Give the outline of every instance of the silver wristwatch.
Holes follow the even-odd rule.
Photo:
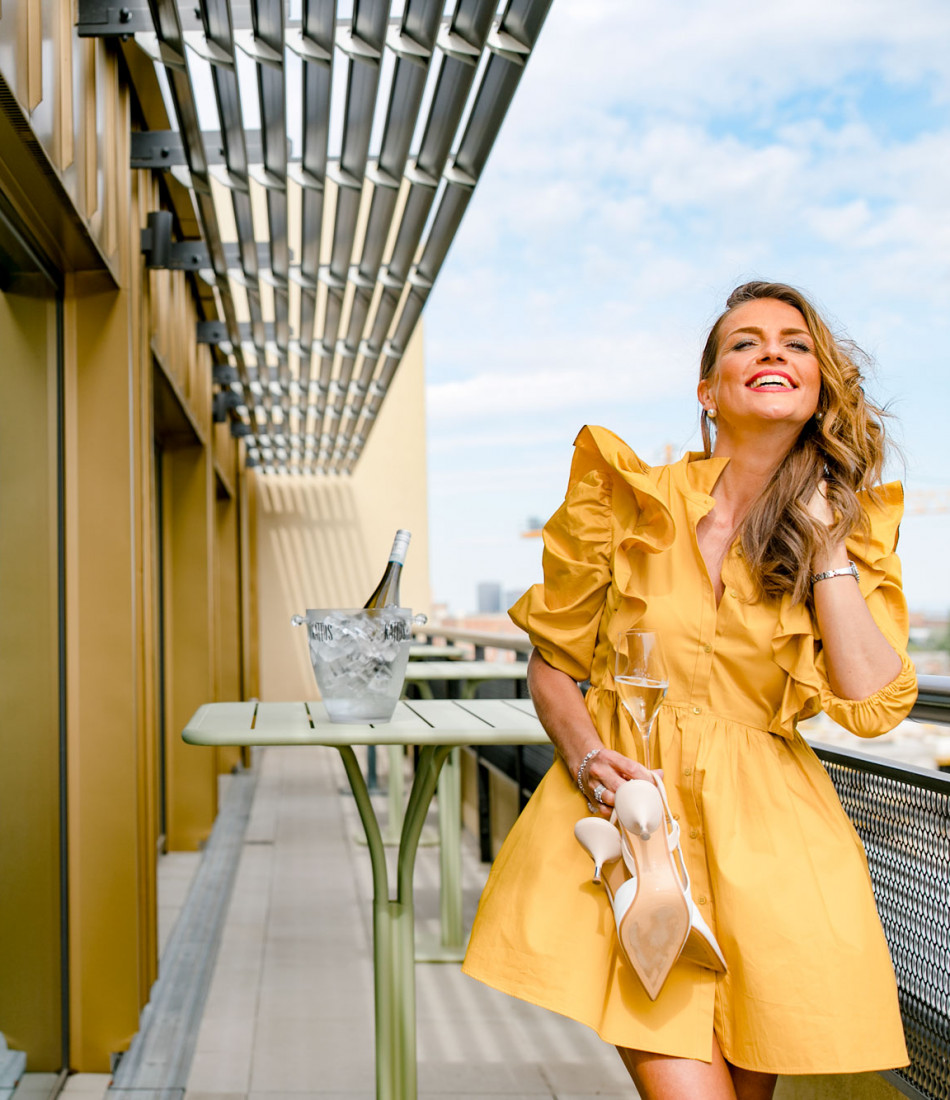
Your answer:
[[[840,576],[851,575],[857,582],[859,579],[859,573],[854,562],[849,560],[847,567],[824,571],[813,575],[811,579],[813,584],[821,581]]]

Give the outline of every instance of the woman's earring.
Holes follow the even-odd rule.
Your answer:
[[[714,419],[717,414],[717,410],[711,407],[705,410],[707,415],[710,419]]]

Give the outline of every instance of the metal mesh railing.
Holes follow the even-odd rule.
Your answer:
[[[866,850],[877,904],[896,972],[910,1063],[908,1068],[890,1072],[886,1076],[907,1095],[932,1100],[950,1100],[950,777],[915,767],[891,764],[860,753],[813,745],[833,781],[842,804],[854,824]]]

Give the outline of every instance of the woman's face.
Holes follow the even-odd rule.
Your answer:
[[[770,422],[800,429],[815,413],[820,395],[821,372],[813,340],[804,317],[797,308],[775,299],[760,299],[740,305],[728,315],[722,325],[716,362],[712,375],[699,383],[698,395],[703,407],[716,409],[718,433],[746,428],[764,429]]]

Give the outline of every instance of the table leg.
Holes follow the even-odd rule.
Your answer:
[[[439,771],[450,749],[443,746],[424,746],[421,750],[403,821],[397,864],[396,898],[390,898],[384,844],[363,776],[351,747],[342,745],[339,749],[364,829],[372,864],[374,896],[373,909],[376,1051],[376,1100],[415,1100],[417,1094],[415,1004],[413,870],[424,819],[436,787]]]
[[[438,814],[440,853],[440,943],[420,942],[416,950],[416,960],[422,962],[458,962],[463,958],[465,949],[462,904],[461,857],[461,778],[460,749],[454,748],[441,771],[438,782]]]
[[[438,786],[439,840],[440,846],[440,943],[422,942],[417,947],[416,960],[422,962],[459,962],[464,958],[465,946],[461,868],[461,777],[460,750],[454,748],[440,776]],[[475,697],[478,687],[483,681],[479,679],[466,679],[462,684],[460,698],[467,700]]]
[[[404,786],[403,765],[404,750],[402,745],[389,745],[388,750],[388,794],[387,798],[388,814],[387,824],[383,837],[384,843],[388,845],[397,845],[401,834],[403,819]]]

